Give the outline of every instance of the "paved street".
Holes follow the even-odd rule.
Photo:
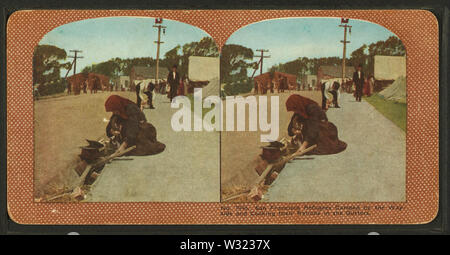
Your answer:
[[[114,161],[106,166],[97,180],[92,187],[86,201],[131,202],[161,201],[168,202],[178,202],[182,201],[197,202],[219,202],[220,191],[219,146],[219,132],[173,132],[170,122],[173,114],[177,109],[172,109],[166,96],[157,94],[155,101],[156,110],[145,109],[144,112],[149,122],[155,126],[158,132],[157,139],[166,145],[166,150],[157,155],[136,157],[123,157],[119,160]]]
[[[340,139],[348,143],[347,150],[335,155],[311,156],[305,156],[301,159],[288,163],[265,195],[264,202],[327,202],[348,201],[352,202],[365,201],[405,201],[406,161],[406,154],[405,133],[386,118],[368,103],[364,101],[360,103],[356,102],[351,94],[342,94],[340,102],[342,108],[338,109],[333,108],[328,110],[327,114],[330,121],[334,123],[338,128]]]
[[[340,139],[349,145],[344,152],[335,155],[307,156],[287,164],[279,176],[266,193],[263,202],[348,201],[405,201],[405,161],[406,154],[405,133],[366,102],[357,103],[350,94],[343,94],[341,100],[341,109],[331,109],[327,112],[329,119],[338,127]],[[101,175],[92,187],[87,201],[219,201],[220,190],[219,149],[219,132],[174,132],[170,125],[170,119],[175,110],[171,109],[166,97],[159,95],[156,99],[156,110],[145,110],[148,120],[156,126],[159,140],[166,144],[167,148],[163,153],[151,156],[122,158],[107,165]]]

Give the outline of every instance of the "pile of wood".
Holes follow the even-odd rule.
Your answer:
[[[80,147],[81,151],[78,163],[74,169],[74,170],[79,176],[78,180],[74,188],[67,190],[60,194],[44,199],[47,201],[80,201],[86,198],[86,194],[91,186],[99,176],[105,165],[116,158],[122,156],[135,149],[137,146],[132,146],[118,154],[114,154],[117,147],[109,141],[102,139],[98,141],[88,140],[89,145]]]
[[[274,142],[269,145],[262,147],[262,154],[258,156],[256,163],[255,170],[259,176],[249,188],[242,189],[234,194],[222,199],[222,202],[226,202],[237,201],[242,202],[242,200],[247,201],[258,201],[262,199],[264,193],[267,189],[268,185],[272,184],[284,167],[286,163],[311,151],[318,146],[316,145],[311,146],[304,150],[300,151],[297,146],[293,146],[285,137],[279,142]]]

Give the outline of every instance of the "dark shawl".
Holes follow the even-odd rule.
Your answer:
[[[116,138],[119,143],[123,143],[122,142],[127,140],[128,146],[136,145],[136,148],[126,155],[140,156],[157,154],[165,150],[165,145],[157,140],[157,135],[156,128],[151,124],[146,122],[138,124],[138,130],[135,138],[130,140],[130,133],[129,131],[130,127],[127,120],[122,119],[119,115],[113,115],[110,120],[107,126],[106,131],[108,138],[113,136],[112,132],[113,128],[116,124],[122,125],[122,129],[119,137]]]
[[[301,142],[307,141],[310,146],[316,144],[317,146],[314,150],[308,153],[309,154],[323,155],[324,154],[333,154],[338,153],[346,149],[347,144],[339,140],[337,128],[334,124],[328,121],[326,114],[316,102],[300,95],[295,94],[290,96],[286,102],[287,111],[294,111],[294,115],[292,117],[288,127],[288,135],[293,136],[292,128],[294,124],[295,117],[298,117],[298,121],[303,125],[302,133],[303,137]]]
[[[105,108],[107,112],[112,112],[116,111],[120,113],[119,115],[123,122],[123,126],[125,131],[123,136],[125,141],[128,143],[128,146],[134,145],[136,143],[136,139],[138,135],[139,129],[139,124],[142,122],[146,122],[146,118],[138,106],[133,102],[125,98],[115,95],[111,95],[107,100],[105,104]]]

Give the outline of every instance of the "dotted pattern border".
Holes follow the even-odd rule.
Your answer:
[[[16,222],[23,224],[414,224],[427,223],[435,217],[438,211],[439,133],[439,88],[438,84],[439,58],[438,22],[432,13],[424,10],[174,10],[34,10],[16,12],[11,15],[7,25],[7,193],[9,215]],[[128,16],[161,17],[187,23],[199,27],[211,35],[220,48],[234,31],[246,25],[268,19],[295,17],[342,17],[365,20],[382,25],[397,35],[403,42],[407,50],[407,112],[407,202],[401,203],[270,203],[275,206],[315,205],[320,206],[386,206],[393,205],[402,206],[403,210],[390,211],[388,210],[372,211],[370,216],[359,215],[338,217],[319,215],[279,217],[261,216],[220,216],[220,203],[165,203],[161,202],[143,203],[37,203],[33,201],[33,118],[32,77],[32,56],[34,48],[45,34],[55,28],[67,23],[86,19],[113,16]]]

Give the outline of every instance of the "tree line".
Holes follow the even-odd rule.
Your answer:
[[[33,71],[32,75],[34,88],[38,90],[41,96],[53,94],[60,93],[64,92],[66,85],[66,81],[61,78],[61,69],[69,70],[71,67],[71,62],[64,62],[67,57],[67,53],[65,50],[52,45],[39,45],[35,47],[32,61],[33,63]]]
[[[38,88],[40,95],[46,95],[64,92],[67,83],[63,77],[72,67],[71,61],[67,61],[67,51],[52,45],[37,45],[34,51],[33,58],[33,85]],[[159,62],[160,68],[169,68],[176,64],[181,75],[188,73],[188,60],[190,56],[218,57],[219,53],[218,49],[214,41],[209,37],[203,37],[200,41],[187,43],[183,45],[178,45],[165,53],[164,57]],[[98,73],[109,77],[113,79],[121,75],[129,75],[133,66],[156,66],[156,59],[149,57],[143,57],[122,59],[117,57],[100,63],[84,67],[81,72],[84,73]]]
[[[254,59],[254,53],[252,49],[241,45],[233,44],[223,45],[220,55],[220,75],[221,83],[228,94],[236,94],[248,92],[252,87],[252,81],[247,71],[258,68],[258,63]],[[37,45],[33,57],[33,85],[39,85],[41,94],[49,94],[63,92],[66,86],[66,81],[61,78],[61,69],[68,70],[72,68],[71,62],[66,62],[67,52],[63,49],[50,45]],[[199,41],[178,45],[166,52],[159,63],[161,68],[169,68],[176,64],[181,75],[188,74],[188,62],[189,56],[219,57],[219,52],[217,46],[211,37],[204,37]],[[363,70],[369,74],[373,69],[373,56],[380,55],[402,56],[406,54],[406,50],[400,40],[394,35],[383,41],[379,41],[368,45],[364,44],[350,54],[349,65],[363,64]],[[130,58],[122,59],[117,57],[103,62],[84,67],[81,72],[86,73],[92,72],[102,74],[112,78],[122,75],[129,75],[133,66],[156,66],[156,59],[149,57]],[[330,57],[314,58],[300,57],[292,61],[272,66],[269,70],[271,72],[278,71],[296,75],[315,74],[320,65],[341,65],[343,59],[339,57]]]
[[[251,78],[247,72],[258,68],[258,64],[254,59],[253,50],[241,45],[230,44],[223,46],[221,54],[221,84],[223,87],[225,95],[234,95],[251,91],[253,87],[253,83]],[[396,36],[392,36],[384,41],[380,41],[367,45],[365,44],[351,53],[348,65],[356,66],[362,64],[364,73],[369,73],[373,72],[374,60],[375,55],[403,56],[407,53],[401,41]],[[326,57],[316,58],[298,57],[297,59],[284,63],[280,63],[269,68],[269,72],[273,72],[277,71],[296,75],[300,77],[307,74],[316,74],[319,67],[325,65],[342,65],[342,57]]]
[[[160,68],[165,68],[169,69],[174,65],[178,65],[178,72],[182,75],[187,74],[188,70],[188,60],[190,56],[218,57],[219,55],[218,49],[214,41],[209,37],[203,37],[200,41],[187,43],[183,45],[178,45],[165,53],[164,58],[160,59],[159,64]],[[156,66],[156,59],[149,57],[141,57],[139,58],[131,58],[125,59],[117,58],[113,58],[107,61],[85,67],[82,71],[84,73],[88,73],[90,72],[102,74],[112,78],[122,75],[129,75],[133,66]]]
[[[406,52],[405,48],[401,41],[396,36],[392,36],[384,41],[379,41],[368,45],[364,44],[359,48],[353,51],[351,54],[347,65],[356,66],[363,64],[363,71],[368,74],[373,72],[374,64],[374,55],[400,56],[404,56]],[[319,67],[323,65],[342,65],[342,57],[334,57],[312,58],[300,57],[292,61],[275,65],[270,68],[270,72],[276,71],[288,73],[296,75],[312,74],[316,74]]]

